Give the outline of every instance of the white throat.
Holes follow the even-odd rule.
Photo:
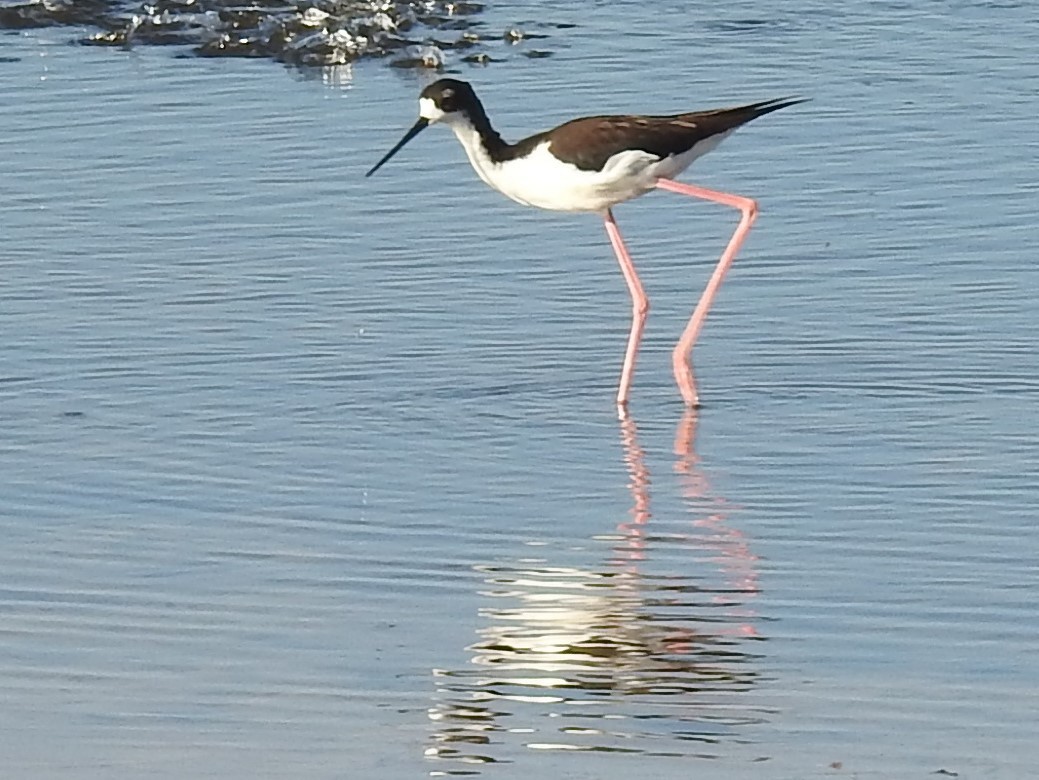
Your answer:
[[[479,133],[465,114],[456,113],[445,115],[441,121],[448,125],[462,145],[473,168],[484,182],[496,189],[500,189],[496,181],[501,165],[492,160]]]

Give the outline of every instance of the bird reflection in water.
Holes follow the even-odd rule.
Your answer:
[[[651,522],[651,478],[633,419],[621,420],[621,436],[633,502],[630,521],[620,524],[608,560],[594,569],[554,565],[543,559],[477,567],[487,585],[484,595],[494,603],[480,611],[487,623],[469,649],[472,663],[462,670],[435,670],[436,703],[429,712],[436,727],[426,756],[444,761],[432,775],[472,775],[479,764],[515,760],[522,749],[612,752],[665,756],[716,756],[714,745],[730,740],[746,740],[745,729],[766,719],[767,712],[746,699],[758,676],[749,644],[760,639],[751,603],[758,591],[755,559],[741,533],[728,525],[729,503],[713,493],[694,448],[697,418],[692,410],[679,423],[675,441],[676,466],[685,511],[671,523]]]

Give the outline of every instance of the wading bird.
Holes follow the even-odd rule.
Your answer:
[[[713,149],[738,128],[756,118],[803,101],[792,97],[735,107],[665,116],[616,115],[579,118],[509,145],[493,128],[481,103],[470,84],[453,79],[440,79],[421,90],[418,121],[403,137],[365,176],[370,176],[429,124],[444,123],[454,131],[479,177],[490,186],[518,203],[551,210],[600,213],[633,300],[633,317],[616,400],[623,417],[649,303],[612,213],[612,207],[658,188],[736,208],[742,216],[671,356],[675,378],[687,406],[700,405],[691,364],[691,353],[715,295],[757,216],[755,200],[673,181],[695,160]]]

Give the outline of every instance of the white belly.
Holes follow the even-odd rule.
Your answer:
[[[616,204],[653,190],[657,176],[650,171],[655,158],[643,152],[633,151],[614,156],[602,171],[585,171],[561,162],[550,153],[546,142],[536,148],[527,157],[478,167],[474,160],[474,166],[487,183],[508,197],[523,204],[551,210],[568,211],[602,211]]]
[[[601,212],[617,204],[645,194],[654,189],[658,178],[673,178],[683,171],[696,159],[717,146],[728,134],[721,134],[698,144],[686,153],[661,160],[645,151],[632,150],[619,153],[610,158],[601,171],[585,171],[560,161],[548,151],[549,142],[543,142],[525,157],[498,163],[491,160],[471,128],[456,126],[452,128],[462,143],[473,167],[483,181],[511,199],[522,204],[550,210],[584,212]]]

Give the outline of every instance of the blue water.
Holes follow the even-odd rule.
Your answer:
[[[413,123],[421,77],[373,63],[310,74],[263,61],[178,59],[178,48],[100,49],[68,45],[69,29],[26,30],[0,36],[0,773],[11,778],[394,778],[465,774],[495,778],[844,778],[1028,778],[1037,762],[1039,429],[1034,215],[1039,207],[1039,142],[1035,133],[1039,29],[1027,3],[819,4],[498,4],[482,15],[490,32],[539,20],[579,25],[525,45],[553,55],[457,70],[475,83],[501,132],[513,139],[584,112],[687,110],[800,93],[813,101],[754,122],[683,178],[758,198],[763,213],[723,289],[694,356],[705,408],[685,417],[668,367],[669,352],[735,222],[728,210],[660,192],[616,209],[653,304],[627,425],[619,425],[612,405],[631,305],[598,218],[525,211],[480,184],[449,133],[431,128],[370,180],[362,174]]]

